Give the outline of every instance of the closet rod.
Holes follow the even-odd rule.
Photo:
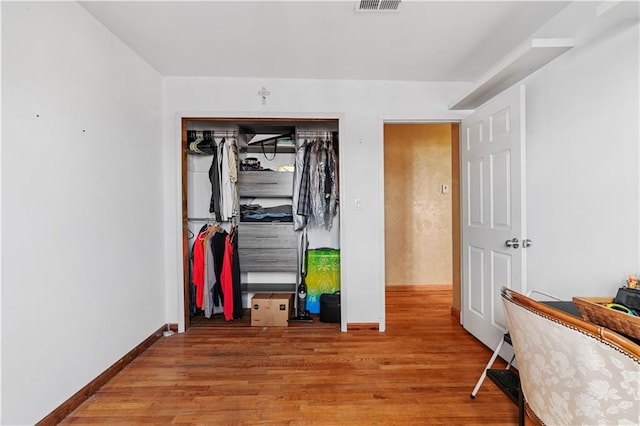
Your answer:
[[[299,138],[310,138],[314,137],[318,138],[318,137],[331,139],[333,135],[332,136],[333,131],[300,131],[295,134]]]
[[[201,218],[195,217],[190,217],[186,219],[189,221],[211,221],[215,222],[216,220],[216,218],[212,217]]]
[[[224,136],[231,137],[231,136],[235,137],[239,134],[238,133],[237,131],[230,131],[210,130],[187,130],[188,133],[194,132],[197,136],[198,134],[203,135],[205,131],[206,132],[210,132],[212,137],[213,136]]]

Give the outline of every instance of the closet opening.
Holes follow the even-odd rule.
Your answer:
[[[184,319],[185,327],[252,326],[252,298],[257,302],[266,295],[280,304],[289,320],[267,318],[268,323],[259,323],[259,313],[254,313],[253,325],[282,325],[297,327],[331,327],[340,330],[340,323],[320,316],[320,299],[323,294],[338,292],[340,288],[339,137],[339,120],[333,119],[192,117],[182,119],[182,198]],[[300,292],[303,281],[307,292]]]
[[[460,204],[459,127],[458,123],[429,122],[425,123],[385,123],[383,132],[384,158],[385,260],[385,290],[407,286],[418,286],[422,289],[452,290],[451,314],[459,320],[461,283],[460,274]]]

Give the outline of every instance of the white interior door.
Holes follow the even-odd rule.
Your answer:
[[[525,263],[522,241],[524,234],[524,137],[525,133],[524,86],[516,86],[484,104],[462,122],[461,148],[462,242],[462,318],[463,327],[488,346],[494,347],[506,329],[500,294],[501,287],[505,286],[524,293]]]

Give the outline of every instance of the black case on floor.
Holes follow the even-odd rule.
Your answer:
[[[341,319],[340,312],[340,292],[338,291],[332,294],[326,293],[320,295],[320,321],[330,323],[339,323]]]

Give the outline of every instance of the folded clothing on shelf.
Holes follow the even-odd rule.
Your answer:
[[[244,204],[240,206],[240,220],[243,222],[272,222],[276,221],[281,222],[292,222],[293,220],[292,205],[282,205],[271,207],[263,207],[258,204]]]

